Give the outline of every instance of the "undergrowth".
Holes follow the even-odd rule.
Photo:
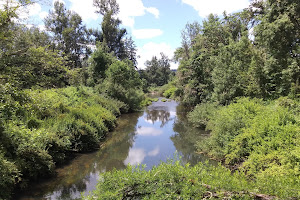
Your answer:
[[[100,179],[95,191],[87,196],[82,195],[82,199],[88,200],[101,199],[277,199],[298,198],[300,195],[296,190],[287,190],[278,186],[277,179],[272,179],[267,183],[270,185],[265,185],[267,177],[263,180],[251,181],[244,174],[237,171],[233,173],[228,169],[222,166],[212,166],[207,163],[199,163],[195,166],[183,165],[178,161],[171,161],[155,166],[149,171],[144,170],[141,166],[134,167],[129,165],[126,170],[114,170],[110,172],[106,172],[100,175]],[[290,179],[285,179],[288,183]]]
[[[41,90],[31,90],[17,91],[12,85],[7,84],[0,86],[0,171],[0,184],[1,190],[0,195],[0,199],[9,199],[12,191],[16,185],[22,188],[27,187],[28,181],[51,175],[54,171],[56,165],[63,162],[70,155],[74,152],[90,151],[99,148],[99,142],[104,139],[108,131],[112,129],[116,126],[116,117],[129,108],[122,102],[98,95],[94,92],[92,88],[82,87],[71,87],[59,89]]]

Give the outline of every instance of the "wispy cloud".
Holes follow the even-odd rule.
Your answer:
[[[137,133],[138,135],[147,136],[157,136],[162,134],[163,132],[162,130],[153,128],[154,127],[142,127],[137,129]]]
[[[132,32],[133,36],[137,39],[148,39],[153,38],[159,36],[163,34],[163,31],[159,29],[134,29],[136,30],[132,30]]]
[[[170,58],[170,59],[174,57],[173,56],[175,49],[174,49],[168,44],[163,42],[161,43],[148,42],[150,43],[147,43],[141,47],[139,47],[137,53],[140,57],[139,59],[138,57],[138,68],[140,69],[144,69],[145,67],[144,63],[148,60],[152,60],[150,59],[154,56],[160,57],[160,53],[162,52]],[[171,67],[172,69],[176,69],[178,65],[173,63],[171,63]]]
[[[130,149],[129,153],[127,157],[124,162],[125,165],[132,164],[130,165],[135,165],[139,164],[143,162],[145,157],[146,157],[146,153],[145,153],[144,149],[138,148],[134,149]]]
[[[157,18],[159,18],[159,14],[160,14],[158,9],[154,7],[148,7],[150,8],[146,8],[146,12],[147,11],[155,16],[155,18],[159,19]]]
[[[208,0],[182,0],[182,2],[191,6],[199,13],[199,16],[204,17],[206,17],[211,13],[215,14],[220,15],[225,11],[228,13],[232,13],[232,12],[240,10],[249,6],[249,0]]]
[[[71,6],[70,9],[74,11],[80,15],[84,21],[93,20],[97,20],[100,16],[99,14],[95,13],[96,9],[93,5],[93,0],[68,0],[71,2]]]
[[[142,1],[143,0],[117,0],[118,3],[120,7],[120,12],[118,16],[122,21],[123,25],[128,26],[132,28],[134,27],[135,19],[135,17],[143,16],[148,12],[152,14],[157,18],[159,17],[159,11],[157,8],[151,7],[145,7]]]
[[[148,153],[149,156],[153,156],[153,157],[158,155],[160,151],[160,148],[157,146],[156,148],[149,152]]]

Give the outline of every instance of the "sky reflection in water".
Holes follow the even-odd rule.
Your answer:
[[[195,130],[187,125],[184,110],[175,101],[167,102],[163,102],[159,101],[154,103],[143,112],[122,115],[118,120],[118,126],[114,132],[110,133],[108,137],[102,145],[101,150],[93,153],[79,155],[67,165],[61,168],[57,169],[57,177],[52,179],[35,184],[25,193],[19,195],[16,199],[24,200],[47,199],[75,199],[80,197],[80,193],[92,191],[95,187],[101,173],[107,171],[114,169],[124,169],[130,163],[131,165],[146,164],[146,170],[151,169],[153,165],[157,165],[161,162],[173,157],[176,150],[181,156],[184,163],[188,162],[192,164],[208,159],[196,154],[194,146],[198,137],[204,137],[200,130]]]

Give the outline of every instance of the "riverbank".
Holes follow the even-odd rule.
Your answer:
[[[40,90],[29,90],[17,91],[8,84],[1,86],[0,91],[1,95],[0,110],[1,108],[0,138],[1,142],[0,151],[0,189],[1,187],[0,199],[9,199],[14,189],[25,189],[32,181],[51,176],[54,172],[56,165],[63,163],[71,155],[78,152],[87,152],[99,148],[99,144],[106,136],[106,134],[116,126],[116,118],[123,112],[127,112],[128,106],[122,102],[97,95],[92,88],[84,87],[69,87],[60,89]]]
[[[211,132],[209,138],[195,141],[197,149],[223,162],[225,166],[220,165],[216,167],[207,163],[200,163],[195,166],[182,165],[178,162],[163,163],[149,171],[138,168],[129,167],[123,171],[114,171],[101,174],[101,180],[98,184],[97,188],[87,199],[104,199],[109,196],[116,199],[120,198],[159,199],[173,199],[177,198],[182,199],[224,198],[239,199],[300,199],[300,176],[299,172],[300,164],[299,143],[300,123],[300,105],[298,101],[286,97],[282,97],[274,101],[265,101],[257,99],[242,98],[227,106],[220,106],[213,104],[200,104],[189,115],[189,120],[197,127],[207,127]],[[226,166],[234,170],[229,170]]]
[[[56,175],[50,179],[33,182],[26,191],[19,194],[14,198],[18,200],[61,199],[76,199],[80,198],[80,193],[87,193],[95,189],[99,178],[99,174],[115,169],[122,170],[130,163],[134,165],[141,163],[147,165],[146,170],[150,170],[154,165],[158,165],[162,162],[167,162],[167,159],[172,157],[176,151],[179,156],[180,154],[182,163],[191,163],[191,165],[208,160],[208,157],[195,153],[195,138],[200,141],[200,138],[207,137],[207,133],[203,131],[199,136],[199,131],[187,125],[186,118],[186,109],[174,101],[163,102],[159,100],[164,99],[160,97],[158,101],[138,112],[123,114],[117,119],[117,125],[115,129],[109,133],[102,144],[100,149],[91,153],[77,154],[77,156],[61,167],[56,169]]]
[[[83,200],[106,199],[222,199],[259,199],[263,200],[280,199],[287,199],[296,193],[291,194],[289,191],[284,191],[282,187],[279,191],[276,182],[272,182],[273,191],[266,187],[265,183],[271,183],[267,178],[255,181],[249,180],[245,175],[238,172],[233,173],[224,167],[220,166],[214,166],[199,162],[196,166],[183,165],[178,161],[168,160],[170,161],[154,167],[149,171],[140,168],[142,166],[134,167],[130,166],[125,170],[115,170],[111,172],[107,172],[101,175],[101,180],[91,195],[82,197]],[[270,192],[278,196],[269,195]]]

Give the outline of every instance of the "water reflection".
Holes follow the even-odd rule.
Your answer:
[[[100,150],[93,153],[80,155],[64,167],[57,169],[57,177],[47,181],[42,181],[31,188],[26,194],[23,194],[18,198],[23,200],[44,199],[74,199],[79,198],[81,192],[88,192],[94,189],[101,173],[115,169],[124,169],[130,163],[131,165],[146,164],[146,170],[151,169],[153,165],[157,165],[161,162],[173,157],[174,152],[178,151],[184,162],[189,162],[192,164],[206,159],[194,153],[194,149],[195,141],[199,139],[198,137],[203,137],[203,134],[199,134],[199,130],[194,130],[187,125],[185,115],[180,106],[174,101],[168,102],[159,102],[154,103],[143,112],[123,115],[118,119],[118,126],[115,131],[109,134],[109,136],[102,145]]]
[[[146,136],[158,136],[162,134],[163,132],[162,130],[151,127],[138,127],[137,131],[135,132],[139,135]]]
[[[145,121],[154,124],[155,122],[159,122],[161,123],[160,127],[162,127],[167,123],[174,120],[176,116],[176,111],[175,109],[177,105],[177,103],[173,101],[169,102],[164,102],[158,101],[160,102],[155,102],[150,106],[146,109],[146,112]],[[167,107],[166,104],[169,104]]]
[[[177,118],[174,123],[173,130],[175,134],[171,136],[171,140],[172,140],[177,150],[181,154],[183,163],[187,163],[188,162],[193,165],[199,162],[204,162],[208,160],[209,159],[205,156],[201,155],[195,153],[195,146],[197,142],[198,141],[202,140],[208,137],[208,133],[204,130],[193,128],[187,121],[187,116],[186,118],[187,111],[183,111],[183,106],[178,106],[177,109]],[[213,161],[209,160],[212,164],[217,164]]]

